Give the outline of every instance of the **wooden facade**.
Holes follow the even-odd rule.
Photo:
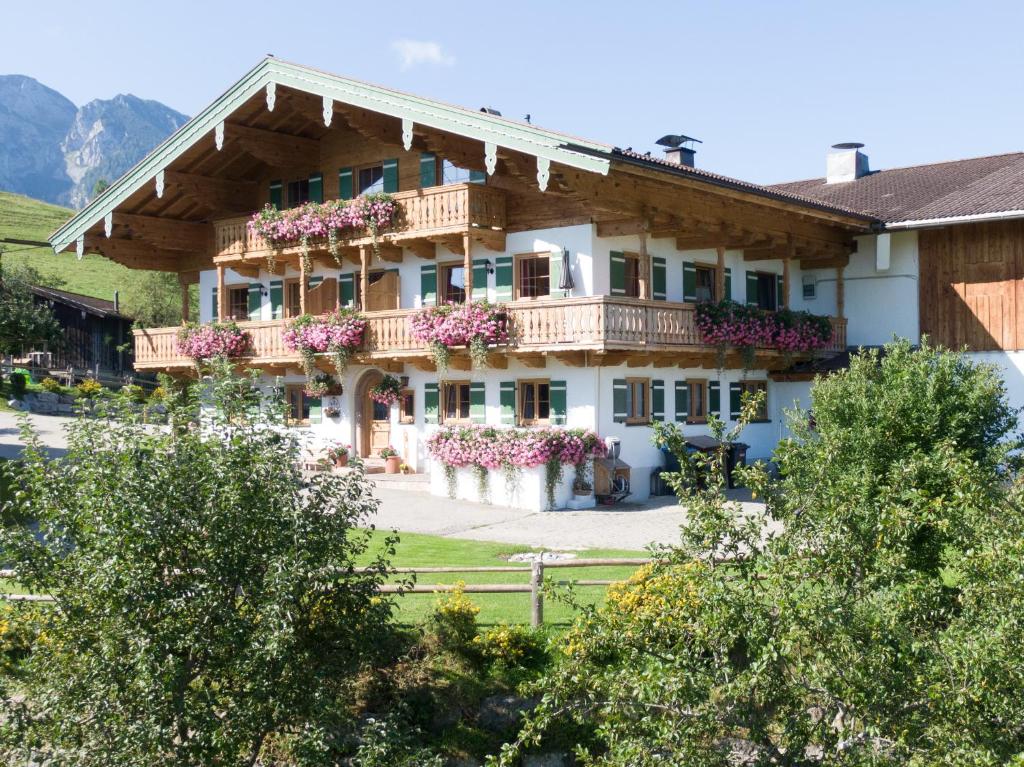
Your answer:
[[[921,230],[918,236],[920,275],[919,291],[920,329],[934,343],[955,349],[966,346],[973,351],[1006,351],[1024,348],[1024,221],[1004,221],[969,224]]]

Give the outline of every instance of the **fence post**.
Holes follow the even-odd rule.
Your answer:
[[[531,565],[531,576],[530,580],[531,592],[531,624],[533,628],[539,628],[543,623],[543,595],[542,591],[544,576],[544,565],[542,559],[538,558],[533,561]]]

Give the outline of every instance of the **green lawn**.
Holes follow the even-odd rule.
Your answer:
[[[510,544],[452,539],[413,533],[402,533],[393,564],[399,567],[438,566],[501,566],[515,564],[505,560],[511,554],[538,550]],[[469,598],[481,608],[478,620],[483,626],[502,622],[525,623],[530,620],[530,595],[526,593],[506,594],[468,594]],[[529,583],[530,564],[521,564],[522,573],[500,573],[422,574],[417,577],[418,584],[481,583]],[[555,580],[604,579],[626,579],[636,568],[620,566],[552,569],[546,570],[546,577]],[[428,614],[439,597],[435,594],[409,594],[399,598],[399,619],[404,623],[416,623]],[[572,619],[572,610],[562,602],[545,600],[545,625],[564,626]],[[607,549],[576,552],[578,557],[645,557],[647,552]],[[604,587],[584,587],[576,589],[578,596],[591,603],[599,602],[604,596]],[[386,532],[375,531],[375,538],[381,542]]]

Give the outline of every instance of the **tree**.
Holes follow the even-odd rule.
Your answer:
[[[125,313],[133,318],[136,324],[141,327],[165,327],[181,323],[181,295],[179,282],[176,274],[164,272],[143,272],[132,274],[130,279],[125,282],[124,294],[122,302]],[[197,319],[198,302],[194,299],[191,304],[193,319]]]
[[[34,284],[39,284],[38,273],[25,267],[4,268],[0,261],[0,355],[9,355],[59,343],[62,338],[62,331],[48,306],[37,301],[31,289]]]
[[[370,531],[358,528],[376,506],[363,474],[319,475],[303,484],[296,439],[283,427],[281,402],[263,403],[253,381],[220,373],[207,384],[201,427],[195,422],[199,394],[191,389],[169,396],[169,428],[158,432],[122,413],[117,420],[82,419],[70,427],[67,456],[50,461],[26,422],[27,448],[10,478],[20,489],[15,506],[33,511],[39,533],[25,525],[2,533],[2,546],[25,587],[55,597],[55,607],[45,612],[16,697],[8,697],[0,735],[5,763],[43,763],[59,765],[252,765],[285,749],[297,764],[321,764],[338,732],[344,732],[352,681],[389,629],[391,602],[377,595],[394,542],[390,537],[365,571],[355,566],[371,545]]]
[[[106,178],[98,178],[93,186],[92,193],[93,198],[97,197],[103,193],[110,185]]]
[[[762,514],[745,514],[723,497],[720,454],[708,462],[687,455],[675,425],[658,427],[658,437],[680,458],[684,471],[669,478],[689,512],[679,546],[583,617],[566,636],[566,659],[539,685],[545,700],[522,734],[522,742],[535,741],[552,722],[570,717],[591,727],[599,746],[582,760],[589,765],[821,765],[1024,764],[1024,501],[1009,438],[1017,423],[995,369],[953,353],[901,343],[853,357],[849,369],[816,382],[812,388],[813,428],[806,413],[791,413],[793,436],[775,451],[781,480],[756,467],[741,473],[766,504]],[[693,482],[698,467],[712,474],[704,488]],[[753,416],[755,402],[746,402],[744,419]]]

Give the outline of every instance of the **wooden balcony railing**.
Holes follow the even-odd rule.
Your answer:
[[[694,304],[596,296],[553,301],[520,302],[507,305],[512,352],[529,352],[587,350],[602,351],[643,351],[660,352],[705,350],[696,326]],[[368,359],[376,357],[414,357],[427,355],[427,346],[412,337],[409,318],[415,309],[367,313],[368,330],[360,355]],[[183,368],[192,365],[191,360],[177,352],[176,343],[179,327],[135,330],[135,366],[139,369]],[[283,332],[288,320],[238,322],[252,337],[252,363],[269,365],[298,364],[300,356],[283,345]],[[846,349],[846,319],[832,318],[834,333],[830,351]]]
[[[504,191],[479,184],[453,184],[397,193],[393,195],[399,210],[395,225],[381,237],[386,241],[394,241],[462,233],[472,228],[502,230],[506,227],[505,195]],[[264,255],[272,249],[263,238],[251,234],[248,227],[250,215],[214,221],[215,257],[248,257]],[[340,245],[349,246],[369,243],[370,238],[360,231],[355,237],[339,238]],[[325,243],[313,243],[315,248]]]

